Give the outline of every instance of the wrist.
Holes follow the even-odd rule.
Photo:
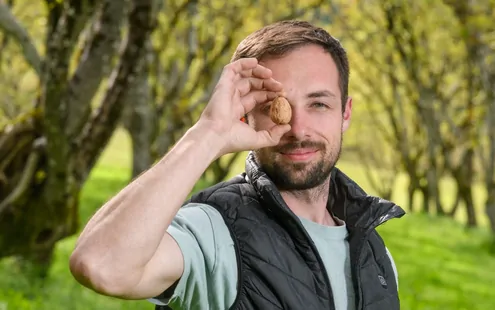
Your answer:
[[[225,140],[222,136],[222,133],[215,129],[215,127],[208,123],[203,121],[200,121],[194,125],[187,131],[186,136],[190,138],[196,142],[201,149],[205,152],[204,154],[211,158],[212,162],[213,161],[224,155],[223,150],[225,146]]]

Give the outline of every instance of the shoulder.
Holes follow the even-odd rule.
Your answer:
[[[182,207],[174,218],[169,229],[170,230],[178,229],[184,231],[186,230],[194,234],[198,235],[199,239],[207,233],[209,232],[214,233],[220,232],[221,235],[227,227],[220,212],[212,206],[205,203],[188,203]]]
[[[221,182],[206,188],[192,195],[188,202],[189,203],[203,203],[210,204],[205,201],[212,201],[221,198],[249,196],[256,193],[253,186],[249,183],[246,180],[245,174],[240,174],[226,181]]]
[[[256,191],[252,185],[246,181],[242,174],[227,181],[219,183],[204,189],[196,193],[187,201],[188,205],[207,205],[210,209],[213,208],[217,210],[219,214],[229,221],[237,217],[237,212],[241,206],[258,202],[258,196]]]
[[[197,192],[192,195],[188,202],[193,202],[200,203],[209,199],[212,195],[220,193],[236,192],[236,189],[244,184],[247,184],[244,174],[240,174],[228,180],[212,185],[201,190]]]
[[[378,232],[375,230],[371,233],[369,241],[376,259],[381,262],[383,268],[387,267],[390,273],[393,269],[393,274],[398,288],[398,271],[393,257],[391,252],[386,245],[383,239]]]
[[[184,269],[182,276],[173,287],[155,298],[148,300],[157,305],[167,305],[184,309],[190,309],[200,304],[202,309],[217,308],[228,308],[235,298],[237,275],[236,261],[233,241],[220,213],[210,205],[198,203],[188,203],[181,208],[173,220],[167,231],[177,243],[183,255]],[[217,294],[209,294],[214,291]]]

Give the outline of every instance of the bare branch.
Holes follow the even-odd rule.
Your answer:
[[[171,19],[167,21],[167,25],[166,29],[168,29],[167,33],[160,32],[161,43],[160,46],[160,50],[164,50],[168,45],[172,36],[171,34],[175,29],[178,23],[181,19],[182,14],[186,13],[190,5],[197,5],[199,0],[187,0],[182,3],[179,7],[173,9],[173,15]],[[164,7],[166,13],[170,12],[169,8]]]
[[[41,137],[34,141],[33,146],[34,150],[29,154],[26,164],[24,167],[21,177],[19,181],[14,189],[4,200],[0,202],[0,215],[9,206],[19,199],[30,187],[32,179],[37,167],[38,161],[40,157],[40,151],[46,143],[45,138]]]
[[[63,176],[67,173],[66,164],[69,160],[70,144],[63,130],[66,126],[67,102],[65,99],[67,92],[70,61],[75,44],[84,23],[88,20],[90,12],[92,12],[92,0],[83,1],[74,0],[70,1],[65,1],[60,4],[56,4],[51,8],[49,13],[50,17],[49,30],[47,37],[46,56],[43,65],[43,81],[41,94],[35,108],[40,108],[44,114],[41,120],[45,135],[48,141],[46,150],[49,157],[54,158],[49,163],[49,167],[55,175]],[[52,180],[60,180],[64,178],[59,177],[58,179],[54,178]]]
[[[197,90],[204,80],[211,80],[214,73],[210,71],[215,68],[219,68],[219,63],[221,59],[225,56],[228,50],[232,47],[233,43],[233,36],[229,36],[223,43],[222,46],[217,53],[210,57],[208,57],[209,53],[205,53],[205,59],[201,68],[196,76],[194,83],[192,83],[191,87],[184,91],[184,94],[189,94],[193,93]],[[232,26],[231,32],[235,32],[241,28],[244,23],[242,18],[239,18]]]
[[[145,46],[147,39],[155,25],[152,0],[133,0],[132,7],[129,17],[129,29],[118,65],[112,73],[109,83],[109,87],[101,103],[99,108],[92,119],[86,125],[80,137],[79,144],[78,165],[75,169],[76,178],[83,180],[87,177],[87,173],[94,165],[101,152],[111,136],[120,119],[122,108],[123,100],[131,81],[135,78],[136,72],[139,72],[138,64],[141,64],[140,59],[145,51]]]
[[[485,154],[483,162],[486,167],[485,178],[487,184],[495,184],[495,63],[489,63],[488,60],[489,55],[491,55],[495,52],[493,48],[484,47],[482,51],[482,56],[479,65],[482,69],[481,79],[483,87],[487,93],[487,108],[486,117],[487,145],[485,151],[480,142],[481,153]]]
[[[208,86],[204,92],[203,96],[201,97],[197,100],[189,105],[188,112],[191,113],[196,110],[199,106],[207,102],[211,95],[219,79],[222,72],[222,69],[218,68],[216,73],[213,76]]]
[[[4,2],[0,2],[0,28],[8,35],[12,36],[15,40],[22,48],[24,58],[41,78],[41,58],[34,44],[32,39],[27,31],[16,18],[12,13],[8,5]]]
[[[67,105],[66,132],[70,140],[77,135],[88,119],[91,111],[91,102],[111,64],[112,57],[117,49],[117,44],[120,37],[120,31],[124,13],[124,5],[118,1],[106,0],[103,4],[99,17],[95,22],[93,26],[92,38],[85,47],[79,64],[69,83],[67,96],[65,98]]]

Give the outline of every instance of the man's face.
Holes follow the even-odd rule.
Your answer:
[[[274,78],[282,83],[288,100],[292,109],[291,130],[283,136],[278,146],[253,151],[256,159],[262,168],[281,190],[303,190],[313,188],[322,184],[327,180],[332,169],[339,158],[342,142],[342,134],[349,126],[352,104],[350,98],[346,103],[344,113],[342,109],[338,70],[331,56],[320,47],[316,45],[309,45],[298,48],[281,58],[262,60],[261,64],[272,70]],[[269,129],[275,125],[269,117],[269,102],[256,107],[249,115],[249,122],[257,130]]]

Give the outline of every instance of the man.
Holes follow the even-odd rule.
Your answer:
[[[375,227],[390,219],[403,216],[404,211],[393,203],[369,196],[335,166],[340,154],[343,133],[350,125],[352,102],[348,95],[349,66],[346,54],[339,42],[322,29],[301,21],[284,21],[267,26],[251,34],[239,45],[230,64],[225,67],[211,98],[199,120],[163,159],[135,180],[109,201],[94,215],[81,234],[70,261],[71,271],[79,282],[101,294],[127,299],[148,299],[158,305],[166,304],[173,309],[343,309],[399,310],[395,265]],[[251,150],[246,161],[246,173],[200,192],[183,204],[195,183],[214,160],[226,153]],[[283,93],[291,104],[292,118],[288,125],[274,125],[269,116],[270,101]],[[247,122],[239,120],[247,114]]]

